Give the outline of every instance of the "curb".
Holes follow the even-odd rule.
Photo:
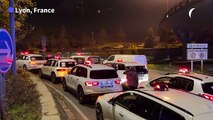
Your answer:
[[[61,120],[59,112],[56,106],[56,104],[50,92],[44,84],[40,79],[33,75],[29,78],[31,78],[33,82],[38,86],[36,86],[38,93],[39,91],[40,97],[39,96],[40,101],[42,110],[42,113],[41,120]]]

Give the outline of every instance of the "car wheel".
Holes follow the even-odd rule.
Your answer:
[[[63,78],[62,85],[64,91],[68,91],[68,87],[67,86],[65,78],[64,80]]]
[[[23,67],[24,70],[27,70],[27,68],[25,64]]]
[[[57,79],[55,73],[52,73],[51,76],[51,81],[54,85],[57,81]]]
[[[85,97],[84,92],[82,88],[83,87],[79,87],[77,92],[78,94],[78,100],[80,104],[84,104],[86,100],[86,95]]]
[[[41,69],[40,68],[38,73],[40,77],[40,78],[44,78],[44,76]]]
[[[99,120],[105,120],[103,118],[103,114],[102,109],[100,104],[97,104],[96,109],[96,119]]]

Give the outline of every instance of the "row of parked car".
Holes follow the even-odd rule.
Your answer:
[[[107,119],[112,119],[133,120],[137,119],[141,120],[145,119],[172,120],[211,120],[213,116],[213,77],[205,75],[193,73],[185,74],[170,74],[161,76],[153,80],[148,80],[148,76],[147,63],[144,56],[113,55],[103,62],[107,65],[97,64],[99,60],[97,55],[93,58],[92,56],[73,56],[72,59],[50,59],[44,62],[45,63],[39,70],[39,74],[42,78],[48,76],[53,83],[62,80],[62,85],[64,90],[67,91],[73,89],[78,96],[79,103],[83,104],[84,103],[93,96],[105,95],[98,97],[96,104],[96,115],[98,120]],[[140,89],[129,91],[121,92],[123,88],[122,85],[125,85],[125,69],[130,66],[135,66],[139,75],[139,80],[141,84],[139,86]],[[30,54],[28,57],[20,57],[17,61],[17,66],[21,58],[30,61],[28,61],[29,65],[25,64],[18,65],[27,70],[33,69],[36,64],[40,65],[43,62],[36,62],[41,58]]]

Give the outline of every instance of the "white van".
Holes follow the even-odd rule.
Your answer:
[[[147,64],[147,59],[145,55],[137,55],[123,54],[114,54],[116,55],[112,55],[107,58],[107,59],[103,61],[104,64],[107,63],[123,62],[135,62],[140,63],[146,66]]]

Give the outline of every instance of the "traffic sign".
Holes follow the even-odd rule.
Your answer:
[[[208,48],[208,44],[204,43],[198,43],[200,44],[196,43],[189,43],[191,44],[187,44],[187,48],[191,48],[191,49],[195,48],[199,48],[202,49],[200,48],[205,49],[203,48],[207,49]]]
[[[187,60],[204,60],[208,59],[208,50],[206,49],[188,49],[187,52]]]
[[[14,51],[13,50],[13,45],[11,37],[8,32],[4,29],[0,29],[0,73],[6,73],[10,68],[12,64],[13,60]]]

